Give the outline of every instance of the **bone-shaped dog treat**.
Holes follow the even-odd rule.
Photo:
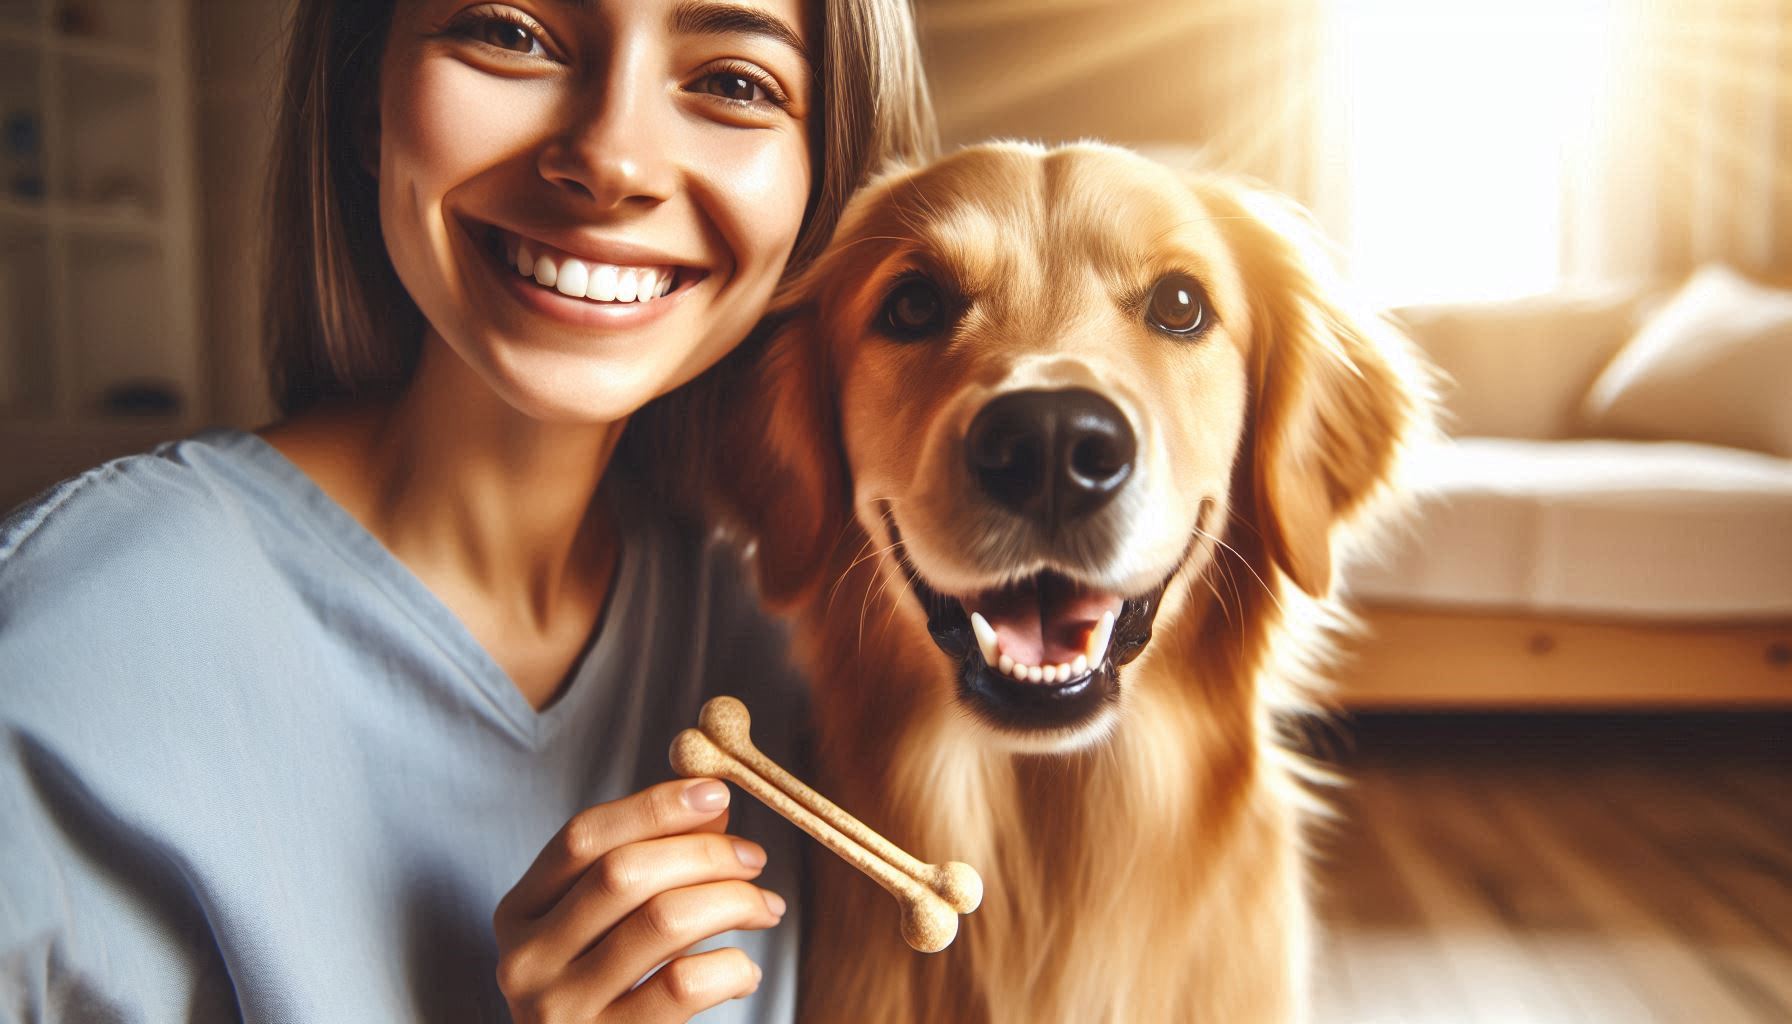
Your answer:
[[[698,728],[684,730],[676,738],[669,753],[674,770],[684,776],[709,776],[731,781],[792,822],[885,888],[902,904],[902,933],[906,942],[919,952],[937,952],[953,942],[958,929],[958,914],[973,912],[982,900],[983,883],[976,871],[964,863],[925,864],[893,844],[778,766],[751,743],[749,711],[738,699],[724,696],[709,700],[701,711]]]

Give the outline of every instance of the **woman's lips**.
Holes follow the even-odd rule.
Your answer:
[[[656,319],[682,295],[709,275],[702,267],[674,264],[636,265],[612,264],[576,257],[538,241],[491,226],[469,230],[490,260],[503,285],[529,308],[577,327],[630,327]]]
[[[670,264],[644,265],[622,265],[583,259],[507,231],[493,228],[492,235],[495,254],[521,278],[534,280],[538,285],[568,297],[604,303],[652,302],[676,288],[680,277],[694,277],[697,269]]]

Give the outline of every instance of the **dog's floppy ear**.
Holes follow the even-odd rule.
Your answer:
[[[850,512],[850,489],[826,350],[817,334],[813,305],[799,305],[771,315],[767,333],[742,345],[734,355],[741,361],[723,399],[711,485],[725,517],[754,547],[760,594],[770,608],[784,611],[804,600],[820,582],[832,547],[840,540]]]
[[[1271,558],[1301,589],[1317,597],[1330,593],[1333,574],[1333,527],[1349,519],[1393,477],[1399,452],[1426,421],[1427,383],[1407,340],[1381,318],[1348,312],[1330,252],[1312,219],[1291,201],[1267,191],[1211,186],[1200,192],[1216,214],[1240,264],[1242,280],[1251,302],[1254,401],[1251,434],[1255,520]]]

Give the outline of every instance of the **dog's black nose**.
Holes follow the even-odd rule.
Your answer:
[[[990,401],[972,421],[965,443],[968,467],[980,487],[998,503],[1049,528],[1087,516],[1107,503],[1131,474],[1136,453],[1136,439],[1122,412],[1101,395],[1085,389],[1015,391]]]

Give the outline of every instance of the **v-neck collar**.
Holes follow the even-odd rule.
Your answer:
[[[617,556],[599,622],[556,699],[539,712],[456,614],[368,529],[274,446],[254,433],[236,430],[212,430],[195,439],[225,450],[234,450],[305,510],[291,525],[309,531],[377,589],[445,654],[490,710],[523,742],[535,750],[547,745],[568,719],[583,717],[583,708],[606,697],[600,667],[616,663],[625,628],[618,622],[640,585],[643,560],[632,544],[628,518],[610,486],[602,491],[615,512]]]

